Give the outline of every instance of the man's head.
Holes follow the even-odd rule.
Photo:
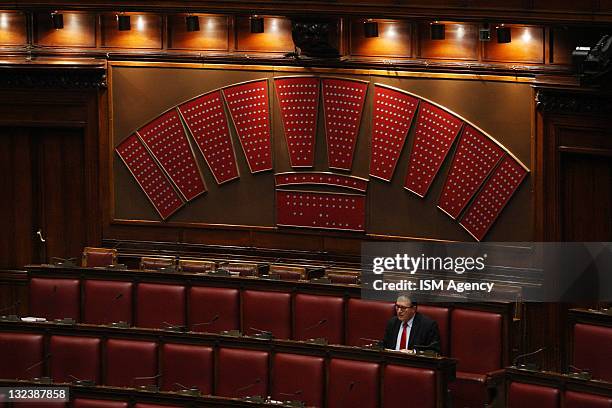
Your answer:
[[[396,310],[396,314],[399,320],[403,322],[408,322],[416,313],[417,303],[412,301],[409,296],[401,295],[397,298],[395,306]]]

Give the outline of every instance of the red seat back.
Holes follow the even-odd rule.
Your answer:
[[[442,355],[448,355],[448,349],[450,330],[449,332],[450,316],[450,312],[449,308],[445,307],[441,307],[425,305],[418,305],[418,311],[436,321],[438,325],[440,333],[440,350]]]
[[[242,300],[243,332],[248,335],[256,334],[260,330],[271,331],[275,338],[283,339],[287,339],[291,338],[291,294],[284,292],[258,291],[249,290],[242,291]]]
[[[327,404],[327,408],[354,407],[366,408],[370,407],[374,408],[378,407],[378,387],[379,364],[374,363],[333,358],[330,362],[329,369]]]
[[[116,401],[92,399],[84,399],[78,398],[73,401],[73,408],[128,408],[128,403],[121,401]]]
[[[44,317],[49,320],[61,318],[71,318],[79,322],[79,313],[80,295],[79,280],[75,279],[37,278],[31,278],[29,288],[29,314],[38,317]]]
[[[536,385],[514,382],[510,386],[508,392],[508,408],[559,408],[560,393],[558,389]]]
[[[217,383],[216,395],[228,397],[241,397],[258,395],[264,397],[268,395],[268,352],[262,351],[240,349],[220,348],[218,352]]]
[[[90,324],[108,324],[114,322],[124,321],[130,325],[132,324],[132,291],[133,285],[131,282],[98,280],[84,280],[84,299],[83,322]]]
[[[451,357],[458,359],[457,371],[462,371],[482,374],[502,368],[502,318],[501,314],[462,309],[453,309],[451,316]]]
[[[344,298],[335,296],[322,296],[302,294],[295,295],[294,312],[294,339],[299,340],[305,340],[313,338],[326,338],[330,344],[343,344],[344,338]]]
[[[181,285],[175,285],[148,283],[140,283],[137,287],[136,312],[136,326],[140,327],[157,328],[165,328],[169,325],[176,325],[181,326],[185,325],[185,287]]]
[[[140,379],[136,377],[154,377],[158,375],[157,352],[157,346],[156,342],[139,341],[116,339],[109,339],[106,344],[106,377],[105,384],[111,386],[115,386],[136,387],[144,385],[152,385],[157,383],[157,379]]]
[[[37,364],[43,361],[43,335],[24,333],[0,333],[0,378],[5,379],[29,379],[42,376],[44,364]]]
[[[191,287],[189,293],[189,316],[190,330],[198,332],[206,332],[217,333],[226,330],[240,330],[240,312],[239,305],[240,294],[239,289],[211,287]]]
[[[573,391],[565,391],[565,401],[564,408],[612,408],[612,396],[606,396],[575,392]]]
[[[410,408],[433,408],[437,407],[437,393],[435,372],[433,370],[392,365],[387,365],[384,370],[383,399],[383,407],[393,408],[405,405],[409,401]]]
[[[71,382],[75,380],[91,380],[99,385],[101,379],[100,370],[100,356],[101,342],[100,338],[75,336],[57,336],[55,335],[50,337],[50,375],[54,382]]]
[[[590,371],[594,379],[608,381],[612,381],[612,328],[578,323],[574,327],[574,336],[573,365],[581,369]]]
[[[315,406],[319,407],[323,406],[324,374],[324,366],[325,362],[322,357],[308,356],[294,354],[278,353],[273,356],[272,381],[272,398],[276,400],[299,400],[304,402],[308,406]],[[304,381],[305,378],[309,380]]]
[[[177,383],[186,387],[197,387],[202,394],[211,394],[213,387],[213,372],[214,362],[213,349],[210,347],[182,344],[165,343],[162,347],[161,365],[163,369],[161,380],[162,384],[161,389],[164,391],[176,391],[181,389]]]
[[[347,333],[346,344],[354,346],[363,346],[372,342],[366,339],[382,340],[384,336],[385,328],[388,321],[394,314],[394,303],[363,300],[362,299],[350,298],[348,301]]]

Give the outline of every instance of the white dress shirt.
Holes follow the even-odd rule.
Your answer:
[[[410,336],[412,326],[414,318],[414,316],[407,322],[406,331],[406,349],[408,349],[408,347]],[[400,350],[401,344],[402,333],[404,329],[403,325],[404,323],[405,322],[401,322],[400,328],[397,336],[395,350]]]

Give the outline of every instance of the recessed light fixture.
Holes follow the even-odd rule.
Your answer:
[[[187,15],[185,19],[187,32],[195,32],[200,31],[199,18],[198,16],[194,15]]]
[[[509,43],[512,41],[511,36],[511,31],[510,27],[504,26],[502,23],[501,25],[496,27],[497,37],[497,42],[501,44],[504,43]]]
[[[375,21],[369,19],[364,22],[364,36],[367,38],[372,38],[377,37],[379,36],[378,29],[378,23]]]
[[[257,33],[263,33],[264,31],[264,18],[260,16],[255,15],[250,17],[250,32],[254,34]]]
[[[52,25],[54,29],[63,29],[64,27],[63,14],[58,12],[52,12],[51,15]]]
[[[131,19],[129,15],[128,15],[121,14],[117,15],[117,27],[119,31],[127,31],[131,30]]]
[[[430,24],[431,32],[431,40],[444,40],[445,38],[445,25],[440,23],[436,22]]]

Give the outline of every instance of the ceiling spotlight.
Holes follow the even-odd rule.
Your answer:
[[[127,31],[131,30],[131,20],[129,15],[119,14],[121,15],[117,15],[117,26],[119,31]]]
[[[437,22],[433,23],[432,22],[430,26],[431,28],[431,40],[444,40],[445,38],[445,25]]]
[[[187,32],[193,32],[200,31],[199,21],[199,17],[194,15],[188,15],[185,20],[186,22],[186,28]]]
[[[501,26],[496,27],[497,37],[497,42],[501,44],[502,43],[510,43],[511,41],[511,31],[510,27],[507,27],[503,25],[499,25]]]
[[[63,15],[62,13],[54,12],[52,14],[51,12],[52,25],[54,29],[62,29],[64,28]]]
[[[364,36],[367,38],[379,37],[378,28],[378,23],[375,21],[370,20],[366,20],[364,23]]]
[[[263,33],[264,31],[264,18],[259,16],[253,16],[251,17],[250,18],[250,32],[254,34],[259,33]]]
[[[491,39],[491,32],[490,27],[488,23],[484,23],[479,30],[479,40],[482,41],[490,41]]]

